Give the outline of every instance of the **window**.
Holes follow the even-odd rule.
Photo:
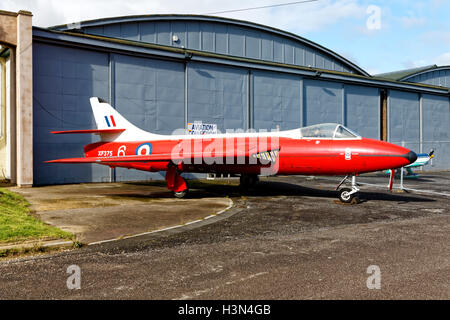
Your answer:
[[[318,138],[339,139],[350,139],[359,138],[360,136],[349,129],[339,124],[333,123],[326,123],[322,124],[319,124],[306,127],[300,129],[301,137],[304,138]]]

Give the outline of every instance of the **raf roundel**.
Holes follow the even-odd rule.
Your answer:
[[[144,143],[140,145],[136,148],[135,154],[138,155],[148,155],[152,154],[152,144],[150,143]]]

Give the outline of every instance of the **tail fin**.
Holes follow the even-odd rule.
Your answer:
[[[112,106],[102,99],[97,97],[91,97],[90,101],[96,124],[98,130],[122,129],[124,131],[117,137],[112,140],[118,140],[119,137],[122,141],[138,139],[144,137],[152,138],[157,135],[147,132],[137,127],[132,124],[126,119],[116,110]],[[101,134],[101,140],[111,140],[110,134]]]
[[[93,112],[96,124],[98,129],[123,129],[130,130],[134,128],[140,130],[130,123],[119,113],[110,105],[102,99],[97,97],[91,97],[90,100],[91,107]]]

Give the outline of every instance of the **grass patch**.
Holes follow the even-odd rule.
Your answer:
[[[45,254],[59,252],[69,250],[73,248],[76,249],[82,247],[82,243],[76,241],[70,246],[64,245],[66,246],[58,246],[46,247],[42,246],[38,243],[36,243],[30,247],[21,247],[5,249],[0,249],[0,261],[5,258],[13,258],[17,256],[35,255],[40,254]]]
[[[0,188],[0,244],[19,242],[38,239],[42,240],[47,239],[70,239],[74,236],[69,233],[48,225],[37,219],[30,214],[29,203],[21,196],[5,189]]]

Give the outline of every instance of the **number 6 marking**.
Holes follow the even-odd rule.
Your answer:
[[[118,156],[124,156],[126,155],[125,150],[126,152],[126,146],[125,145],[121,146],[118,150]]]

